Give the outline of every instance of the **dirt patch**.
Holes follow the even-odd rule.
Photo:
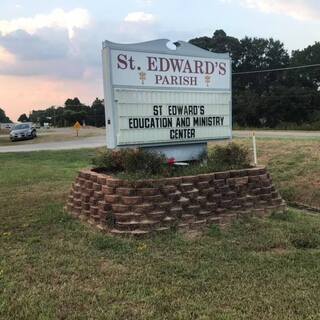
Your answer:
[[[191,241],[197,240],[204,234],[201,231],[197,230],[191,230],[193,231],[185,232],[183,234],[184,239]]]
[[[112,261],[107,259],[101,259],[100,263],[99,268],[102,273],[108,273],[113,270],[117,270],[117,272],[122,273],[123,273],[127,272],[127,268],[124,266],[120,264],[116,264]]]
[[[269,252],[279,255],[284,255],[288,253],[290,251],[286,248],[272,248]]]

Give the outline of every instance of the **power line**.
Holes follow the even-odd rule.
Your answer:
[[[320,67],[320,64],[314,64],[310,65],[305,65],[294,67],[281,68],[273,69],[259,70],[253,71],[239,72],[235,72],[231,74],[235,75],[254,74],[261,73],[265,73],[281,71],[292,70],[307,68],[318,67]]]

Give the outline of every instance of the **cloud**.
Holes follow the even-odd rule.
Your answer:
[[[89,74],[87,70],[100,63],[100,42],[91,34],[95,34],[95,30],[89,22],[89,13],[83,9],[76,9],[66,12],[60,9],[56,9],[50,13],[29,18],[21,18],[9,21],[0,20],[0,75],[28,76],[37,75],[35,76],[43,75],[61,79],[66,79],[87,78]]]
[[[128,14],[124,19],[125,22],[138,23],[151,23],[155,22],[155,18],[153,14],[147,13],[140,11],[138,12],[134,12],[128,13]]]
[[[0,64],[0,75],[10,75],[27,77],[28,76],[47,76],[53,79],[83,79],[87,68],[86,64],[80,63],[75,63],[70,59],[56,59],[49,62],[42,60],[24,61],[18,60],[13,64]]]
[[[13,65],[16,61],[16,60],[15,56],[8,51],[8,50],[3,47],[0,46],[0,66],[3,65]]]
[[[70,42],[69,41],[67,30],[57,29],[47,29],[42,29],[35,34],[32,35],[23,30],[16,31],[5,36],[0,36],[0,45],[20,59],[25,60],[47,60],[60,58],[64,58],[68,55]]]
[[[143,5],[148,5],[148,6],[154,3],[156,0],[138,0],[137,2]]]
[[[117,29],[117,33],[119,41],[124,42],[136,42],[149,40],[156,37],[157,25],[157,20],[155,16],[150,13],[146,13],[142,11],[136,12],[131,12],[127,14],[127,15],[119,25]]]
[[[80,23],[76,24],[70,13],[76,13],[78,8],[65,13],[70,19],[69,24],[65,21],[60,22],[52,12],[41,16],[51,17],[47,23],[39,23],[39,15],[32,18],[22,18],[29,23],[17,23],[13,21],[21,21],[21,18],[10,21],[10,28],[0,20],[0,75],[7,75],[27,77],[34,76],[45,76],[54,79],[79,79],[86,80],[96,78],[101,78],[101,45],[104,40],[119,42],[139,42],[159,37],[157,21],[152,14],[143,12],[130,12],[121,22],[91,20],[86,27]],[[70,37],[70,26],[74,26],[72,37]],[[81,30],[77,26],[84,26]]]
[[[43,28],[31,34],[21,30],[13,32],[5,36],[0,36],[0,46],[2,50],[0,53],[0,75],[29,76],[38,76],[42,75],[60,79],[87,79],[94,76],[101,78],[101,49],[103,40],[109,40],[117,42],[134,42],[145,41],[149,39],[158,37],[153,27],[147,28],[145,23],[141,23],[122,22],[117,24],[108,22],[95,22],[93,21],[88,28],[81,30],[76,30],[73,38],[69,39],[67,30],[52,28]],[[10,64],[1,62],[8,61],[9,58],[15,62]]]
[[[232,2],[236,1],[241,5],[245,7],[258,10],[262,12],[269,13],[274,13],[279,14],[286,15],[298,20],[305,21],[320,21],[320,5],[318,0],[219,0],[225,2]]]
[[[35,34],[39,30],[45,28],[60,28],[68,30],[69,39],[73,37],[76,29],[84,28],[88,26],[90,22],[90,16],[87,10],[81,8],[77,8],[68,12],[61,9],[54,9],[51,13],[47,14],[38,14],[33,17],[21,18],[14,19],[10,20],[0,20],[0,33],[4,36],[19,30],[22,30],[30,34]]]
[[[79,43],[74,40],[69,40],[67,30],[50,29],[48,28],[40,31],[33,35],[28,34],[24,31],[17,31],[4,37],[0,37],[0,46],[6,54],[2,54],[7,61],[10,57],[14,57],[14,63],[2,63],[0,58],[0,74],[22,76],[45,75],[60,79],[75,78],[82,78],[86,68],[94,64],[94,58],[89,59],[88,56],[92,55],[101,56],[97,46],[95,47],[96,51],[86,51],[86,57],[84,57],[82,49],[91,42],[83,43]]]

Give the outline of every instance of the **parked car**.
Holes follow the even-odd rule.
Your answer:
[[[33,127],[32,123],[19,123],[21,124],[16,124],[10,132],[10,137],[11,141],[22,140],[28,139],[32,139],[36,137],[37,135],[36,128]]]

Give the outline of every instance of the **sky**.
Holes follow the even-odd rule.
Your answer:
[[[96,97],[103,98],[101,55],[101,42],[105,40],[122,43],[129,43],[164,38],[174,41],[181,40],[187,41],[192,38],[202,36],[211,36],[216,29],[222,29],[229,35],[241,38],[245,36],[280,39],[288,50],[302,49],[320,39],[320,0],[120,0],[52,0],[48,1],[38,0],[1,0],[0,5],[0,106],[14,122],[20,114],[48,107],[62,105],[67,98],[77,97],[84,103],[91,104]]]

